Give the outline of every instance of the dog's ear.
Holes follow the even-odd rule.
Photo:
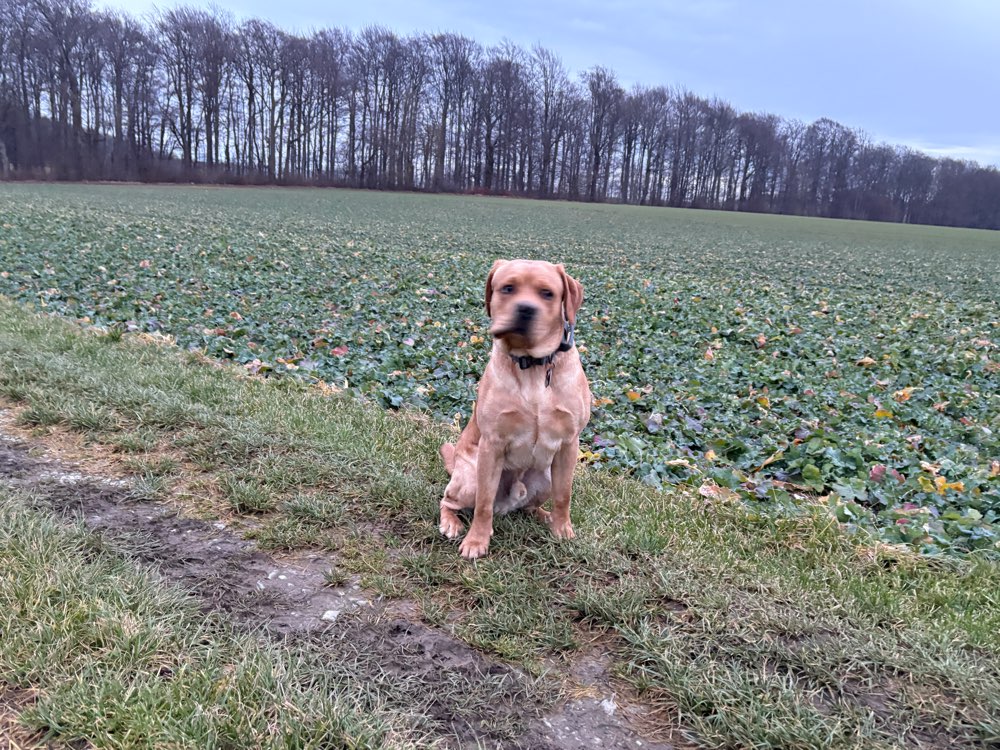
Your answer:
[[[563,280],[563,304],[567,322],[571,325],[575,325],[576,315],[583,302],[584,297],[583,288],[580,282],[567,274],[562,264],[557,265]]]
[[[485,288],[485,308],[488,316],[492,317],[490,306],[493,292],[492,283],[495,272],[508,261],[501,259],[496,259],[487,277]]]

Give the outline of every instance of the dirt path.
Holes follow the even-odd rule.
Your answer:
[[[47,454],[44,446],[13,437],[0,429],[0,484],[23,490],[60,516],[82,520],[87,527],[111,539],[117,548],[158,570],[163,577],[198,596],[204,609],[224,611],[239,624],[263,628],[271,637],[296,639],[322,655],[352,665],[345,678],[381,679],[397,700],[422,702],[421,712],[429,717],[427,728],[445,738],[450,746],[567,750],[590,748],[638,748],[667,750],[675,745],[646,741],[632,726],[636,710],[618,705],[600,660],[590,660],[572,672],[580,694],[545,715],[530,699],[530,676],[487,657],[448,635],[405,615],[412,607],[371,597],[352,579],[330,587],[323,574],[336,560],[321,554],[301,554],[279,558],[264,553],[220,523],[180,517],[164,504],[134,500],[128,481],[89,476]]]

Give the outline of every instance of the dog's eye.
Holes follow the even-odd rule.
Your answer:
[[[543,289],[539,292],[542,298],[548,300],[553,299],[554,293],[549,289]]]
[[[501,288],[501,292],[504,294],[512,294],[514,291],[514,285],[508,284]]]

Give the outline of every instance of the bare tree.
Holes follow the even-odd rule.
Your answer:
[[[50,116],[58,125],[60,158],[57,167],[60,173],[74,179],[83,177],[83,118],[82,93],[80,84],[87,40],[93,31],[94,17],[88,5],[81,0],[34,0],[33,5],[39,27],[38,43],[50,53],[47,57],[49,82]]]
[[[555,192],[559,150],[565,135],[567,112],[571,86],[569,76],[562,62],[556,55],[537,45],[533,50],[531,64],[536,95],[535,110],[539,119],[537,132],[540,143],[540,159],[538,183],[538,193],[542,196],[548,196]]]
[[[465,101],[469,95],[473,78],[473,70],[481,53],[476,43],[465,37],[453,34],[437,34],[429,38],[427,48],[430,55],[430,77],[434,93],[434,163],[431,190],[443,190],[446,185],[446,163],[451,162],[451,184],[457,183],[457,166],[460,162],[462,120]]]
[[[347,57],[351,42],[349,36],[337,29],[325,29],[315,35],[311,41],[312,51],[312,70],[316,111],[316,133],[313,152],[313,173],[324,181],[334,181],[336,173],[336,161],[347,75]]]
[[[522,51],[510,43],[490,49],[482,71],[477,111],[483,147],[480,156],[481,161],[475,172],[482,177],[476,184],[488,191],[504,191],[517,190],[524,182],[528,151],[524,146],[525,137],[530,129],[531,102],[528,93],[526,60]]]
[[[198,26],[194,41],[196,52],[196,86],[204,119],[205,141],[205,161],[210,168],[219,163],[220,136],[223,84],[233,59],[233,45],[231,23],[228,17],[201,12],[197,16]]]
[[[168,119],[169,130],[181,150],[183,166],[188,173],[197,159],[203,125],[204,108],[202,102],[196,102],[196,94],[199,88],[200,70],[205,64],[202,58],[203,50],[199,44],[203,28],[208,22],[205,13],[191,8],[178,7],[161,13],[156,24],[164,56],[168,95],[167,109],[171,115]]]
[[[590,159],[588,170],[588,200],[593,201],[605,198],[616,140],[624,93],[613,72],[598,65],[583,76],[590,95],[589,131]]]

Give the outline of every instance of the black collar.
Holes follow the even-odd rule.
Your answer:
[[[545,357],[539,358],[528,355],[517,356],[512,354],[508,354],[514,362],[518,365],[519,369],[524,370],[534,366],[540,366],[551,365],[559,353],[567,351],[573,347],[575,339],[574,326],[564,320],[564,330],[563,337],[557,349]]]

